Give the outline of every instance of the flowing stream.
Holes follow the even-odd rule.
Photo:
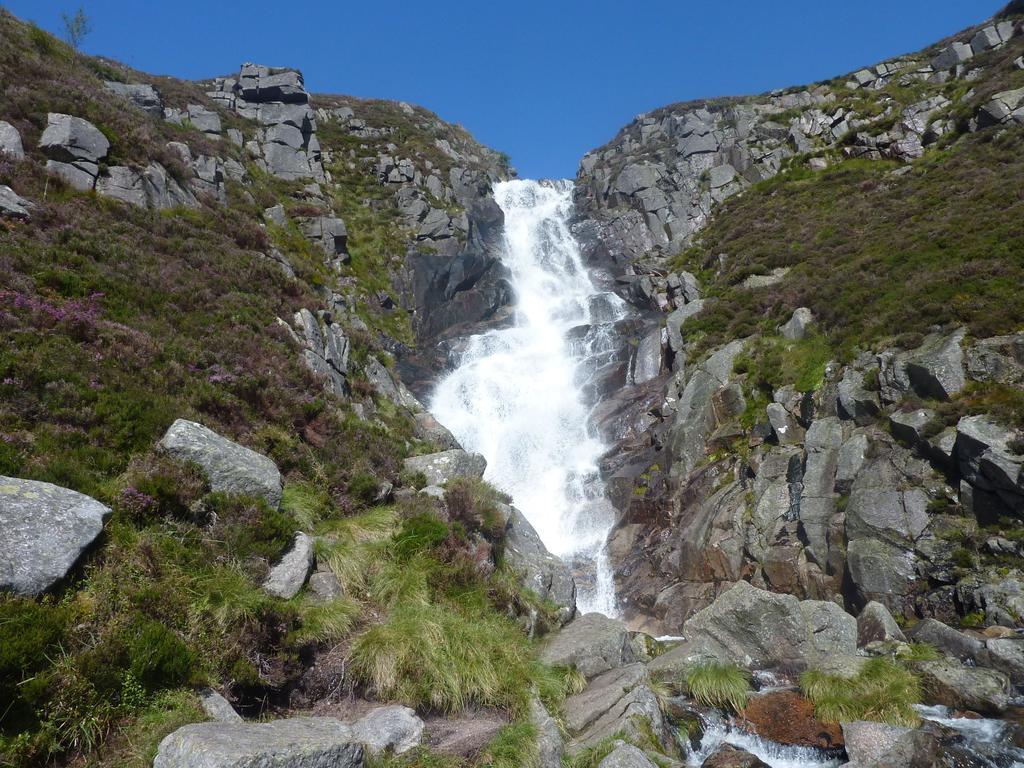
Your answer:
[[[495,184],[495,198],[505,215],[503,263],[508,267],[516,297],[514,326],[471,337],[454,371],[439,383],[429,407],[437,419],[450,429],[467,450],[482,453],[488,461],[485,479],[510,495],[550,551],[566,560],[578,575],[580,609],[615,615],[615,595],[604,543],[615,516],[598,473],[597,461],[605,449],[588,422],[592,406],[584,392],[593,372],[614,355],[613,324],[628,312],[624,301],[597,288],[581,260],[580,249],[568,226],[572,210],[572,183],[516,180]]]

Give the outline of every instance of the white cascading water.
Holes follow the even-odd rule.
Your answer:
[[[455,370],[438,384],[429,409],[459,440],[466,449],[484,454],[488,463],[485,479],[510,495],[550,551],[584,573],[578,596],[579,609],[614,615],[616,609],[612,577],[605,553],[605,540],[615,517],[598,474],[597,461],[605,449],[589,425],[591,407],[582,393],[592,371],[612,354],[611,324],[626,314],[625,303],[614,294],[599,292],[582,262],[579,247],[568,226],[572,210],[572,183],[567,181],[543,182],[516,180],[495,184],[494,195],[505,216],[504,262],[516,296],[514,326],[471,337]]]

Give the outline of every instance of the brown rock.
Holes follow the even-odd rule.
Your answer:
[[[703,762],[702,768],[770,768],[770,766],[755,756],[747,752],[728,745],[724,745]]]
[[[783,744],[825,749],[842,747],[844,743],[842,731],[838,724],[825,724],[815,718],[813,703],[794,691],[780,691],[752,697],[743,713],[749,728],[763,738]]]

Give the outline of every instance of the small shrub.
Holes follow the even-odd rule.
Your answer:
[[[975,628],[984,626],[986,617],[984,611],[975,611],[965,615],[961,621],[961,626],[969,628]]]
[[[736,665],[713,662],[689,668],[685,676],[686,686],[691,696],[703,705],[739,712],[745,707],[751,688],[751,680],[748,671]]]
[[[229,552],[236,558],[240,560],[256,557],[269,561],[276,560],[292,541],[295,531],[295,524],[285,513],[270,507],[265,500],[238,496],[222,493],[213,493],[204,498],[204,504],[216,517],[215,534],[224,541]]]
[[[467,478],[457,478],[449,483],[445,493],[445,501],[450,519],[462,524],[469,533],[479,532],[492,541],[500,539],[504,530],[504,520],[498,508],[498,503],[508,503],[509,498],[484,481]]]
[[[127,650],[130,660],[129,670],[133,678],[143,685],[150,692],[181,685],[189,679],[196,661],[196,656],[177,635],[159,622],[147,619],[141,621],[134,627],[127,645]]]
[[[394,538],[394,551],[396,558],[400,561],[407,561],[414,555],[436,546],[445,541],[450,533],[449,527],[435,515],[428,513],[421,513],[403,521],[401,528]]]
[[[428,480],[425,474],[421,471],[410,472],[403,470],[399,477],[399,482],[401,486],[420,490],[428,485]]]
[[[934,646],[928,643],[915,641],[908,644],[907,646],[901,647],[897,653],[897,657],[901,660],[912,662],[936,660],[940,658],[940,653]]]
[[[380,488],[380,484],[377,478],[371,474],[363,472],[359,472],[352,476],[347,483],[346,490],[348,496],[365,506],[371,505],[375,501]]]
[[[537,728],[529,721],[515,723],[505,726],[485,749],[476,764],[480,768],[538,768],[540,755],[537,740]]]
[[[284,487],[281,505],[281,511],[292,517],[300,529],[307,531],[312,531],[320,521],[330,515],[330,497],[323,485],[306,482],[289,483]]]
[[[22,683],[49,665],[49,659],[63,640],[67,629],[67,615],[64,609],[21,598],[11,598],[0,602],[0,701],[4,702],[3,720],[5,727],[16,729],[28,724],[33,718],[33,709],[26,699]]]

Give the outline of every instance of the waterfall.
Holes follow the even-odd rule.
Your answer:
[[[551,552],[561,557],[580,574],[578,603],[581,610],[615,614],[614,586],[605,550],[606,537],[614,521],[614,511],[605,494],[596,463],[605,449],[588,422],[593,405],[584,394],[592,373],[615,353],[611,325],[626,314],[626,303],[613,294],[599,291],[581,260],[580,249],[567,224],[572,212],[572,183],[567,181],[547,182],[516,180],[495,184],[494,197],[506,216],[502,261],[508,269],[516,298],[514,326],[471,337],[454,371],[439,383],[429,408],[438,420],[451,430],[466,449],[484,454],[488,463],[485,479],[510,495]]]

